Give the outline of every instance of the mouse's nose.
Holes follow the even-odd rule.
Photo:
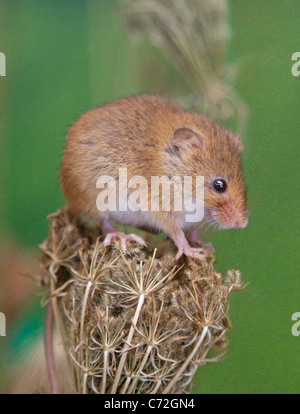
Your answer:
[[[248,222],[248,218],[247,217],[244,219],[236,219],[234,222],[234,227],[238,229],[243,228],[245,228],[247,226]]]

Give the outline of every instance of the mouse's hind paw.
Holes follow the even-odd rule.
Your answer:
[[[178,260],[183,254],[189,257],[194,257],[199,258],[201,259],[205,257],[205,250],[202,248],[196,248],[188,246],[189,247],[179,248],[178,250],[175,259]]]

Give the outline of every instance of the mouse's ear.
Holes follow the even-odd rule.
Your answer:
[[[190,128],[182,127],[183,128],[178,128],[174,133],[172,139],[172,141],[173,145],[179,149],[196,147],[197,146],[203,141],[204,137],[200,135],[191,129]]]
[[[239,134],[235,133],[231,133],[231,135],[234,140],[237,144],[239,152],[242,153],[243,151],[243,145]]]

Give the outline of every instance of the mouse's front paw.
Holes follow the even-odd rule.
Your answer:
[[[112,241],[115,240],[120,240],[122,250],[125,254],[126,250],[126,243],[132,241],[137,242],[137,243],[142,245],[143,246],[147,246],[147,245],[143,238],[133,233],[129,234],[124,234],[126,233],[116,231],[112,231],[107,234],[104,240],[104,246],[108,246],[111,245]]]

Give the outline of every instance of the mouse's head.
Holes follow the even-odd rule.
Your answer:
[[[201,128],[180,128],[175,131],[173,138],[173,143],[177,148],[192,174],[204,176],[204,203],[205,219],[216,224],[221,228],[225,229],[234,228],[242,228],[246,227],[248,222],[247,201],[241,158],[243,147],[239,136],[231,132],[208,120],[205,129]]]

